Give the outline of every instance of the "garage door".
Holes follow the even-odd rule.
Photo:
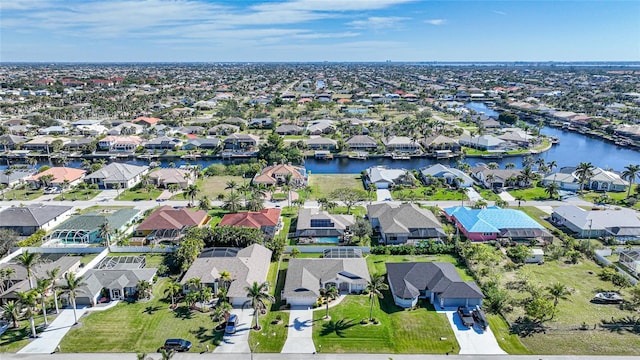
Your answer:
[[[306,306],[310,307],[311,306],[315,303],[317,299],[314,297],[301,297],[297,298],[288,298],[286,299],[287,303],[291,305],[292,306]]]

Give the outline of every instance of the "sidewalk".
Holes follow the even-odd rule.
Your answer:
[[[74,324],[74,316],[73,309],[63,309],[49,326],[27,345],[16,353],[21,354],[50,354],[54,352],[62,339],[64,337]],[[81,317],[87,310],[86,308],[80,308],[75,311],[79,320]]]

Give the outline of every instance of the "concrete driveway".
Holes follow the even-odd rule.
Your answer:
[[[475,202],[476,201],[483,200],[482,196],[472,187],[469,187],[467,193],[467,195],[469,199],[469,201]]]
[[[310,354],[317,352],[312,337],[313,315],[313,310],[307,307],[293,307],[290,311],[290,318],[288,326],[288,336],[281,352],[284,353],[296,353],[301,354],[305,353]]]
[[[62,339],[72,327],[75,321],[73,309],[63,309],[44,331],[38,334],[38,337],[16,353],[23,354],[27,353],[32,354],[52,354]],[[76,312],[78,320],[86,312],[87,308],[77,308]]]
[[[377,189],[376,192],[377,197],[377,201],[388,201],[392,200],[392,197],[390,191],[387,189]]]
[[[253,317],[253,309],[238,309],[234,308],[230,313],[238,316],[238,323],[236,327],[236,334],[225,334],[221,343],[214,349],[214,353],[250,353],[250,349],[248,340]]]
[[[458,342],[460,346],[460,350],[459,354],[482,354],[486,355],[491,354],[506,354],[506,352],[501,349],[493,333],[489,327],[484,331],[477,327],[469,328],[464,326],[456,310],[448,309],[437,312],[442,312],[446,314]]]

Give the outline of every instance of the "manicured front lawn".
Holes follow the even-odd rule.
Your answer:
[[[468,196],[455,190],[444,188],[419,187],[414,189],[410,189],[396,190],[392,191],[392,198],[395,200],[414,200],[437,201],[454,201],[458,200],[462,202],[462,198],[468,201]]]
[[[624,206],[627,198],[627,191],[621,192],[604,192],[586,191],[580,196],[585,200],[594,203],[598,203],[602,202],[602,198],[604,194],[609,200],[609,202],[615,204]],[[634,184],[631,192],[631,196],[638,193],[639,188],[640,184]],[[633,208],[640,210],[640,202],[639,200]]]
[[[19,321],[19,329],[9,328],[4,334],[0,335],[0,353],[12,352],[13,353],[18,351],[30,342],[29,337],[31,333],[30,323],[28,318]],[[44,329],[38,328],[44,324],[43,316],[39,315],[34,318],[38,335]],[[55,318],[53,314],[48,314],[48,321],[51,322]]]
[[[489,322],[489,326],[501,348],[506,352],[513,355],[520,354],[532,354],[522,343],[519,337],[511,332],[508,325],[500,315],[486,314]]]
[[[21,187],[23,188],[11,190],[4,193],[4,200],[14,200],[18,201],[27,200],[34,200],[38,198],[43,195],[44,195],[44,191],[42,189],[34,190],[26,186]]]
[[[287,338],[288,329],[285,325],[289,323],[289,313],[282,311],[270,311],[265,315],[260,317],[260,321],[262,329],[259,331],[255,331],[251,330],[249,337],[249,343],[252,348],[255,348],[255,352],[260,353],[279,353],[282,349]],[[281,321],[276,324],[272,323],[278,315],[281,317]],[[258,348],[254,346],[259,342]]]
[[[334,201],[329,195],[335,190],[341,188],[349,188],[361,190],[364,190],[363,184],[359,174],[313,174],[309,176],[308,184],[313,190],[313,196],[316,199],[324,197]]]
[[[92,189],[74,189],[69,191],[68,191],[63,194],[61,194],[53,199],[59,201],[64,200],[87,200],[92,199],[99,194],[102,190]]]
[[[227,182],[234,181],[238,186],[242,186],[245,182],[249,183],[250,179],[245,179],[241,176],[209,176],[198,180],[197,183],[201,191],[199,198],[206,195],[211,200],[217,200],[218,195],[227,193],[231,190],[225,190]],[[170,200],[185,200],[184,196],[180,193],[172,196]]]
[[[531,187],[529,188],[511,190],[507,191],[515,198],[522,197],[524,201],[544,200],[548,200],[549,198],[548,194],[546,193],[544,188],[540,187]]]
[[[128,189],[122,192],[115,200],[127,201],[146,200],[152,200],[157,198],[164,190],[159,189],[155,189],[148,191],[144,189]]]
[[[375,303],[373,317],[381,322],[377,325],[373,324],[361,325],[360,320],[369,318],[369,297],[365,295],[349,295],[338,305],[329,309],[330,321],[324,320],[325,308],[320,308],[314,312],[313,338],[317,348],[326,353],[405,353],[458,353],[459,347],[445,314],[437,314],[431,307],[409,311],[403,310],[395,306],[389,291],[385,291],[385,296],[380,307]]]
[[[155,352],[167,338],[183,338],[193,342],[192,352],[204,351],[207,344],[213,349],[221,341],[223,333],[214,331],[214,325],[209,315],[190,310],[183,303],[173,312],[168,309],[169,305],[163,293],[169,279],[161,277],[154,286],[153,299],[145,302],[129,303],[123,302],[108,310],[94,312],[80,319],[81,326],[73,329],[64,337],[60,345],[63,352]]]

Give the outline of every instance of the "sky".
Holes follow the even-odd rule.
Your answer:
[[[410,61],[640,61],[640,0],[483,1],[377,0],[285,0],[281,1],[217,0],[0,0],[0,62],[225,62]]]

